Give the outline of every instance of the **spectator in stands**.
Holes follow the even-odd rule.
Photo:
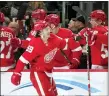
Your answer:
[[[4,20],[3,26],[8,26],[11,21],[8,17],[5,17],[5,22]]]
[[[45,9],[46,11],[46,9],[45,5],[43,1],[33,1],[29,2],[29,5],[28,10],[32,10],[31,11],[38,9]]]
[[[54,1],[50,1],[48,2],[49,1],[45,2],[46,6],[48,11],[57,11],[59,9],[58,2]]]
[[[1,12],[4,13],[5,17],[10,17],[10,9],[7,4],[6,6],[5,4],[5,6],[1,8]],[[1,2],[0,1],[0,3],[1,3]]]

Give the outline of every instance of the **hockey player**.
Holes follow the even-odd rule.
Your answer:
[[[12,45],[11,47],[10,40],[16,36],[16,34],[14,30],[12,28],[6,27],[1,26],[0,31],[0,45],[1,49],[0,50],[0,70],[2,71],[6,71],[12,68],[14,68],[15,64],[14,55],[14,51],[15,53],[16,47],[15,49]],[[3,17],[4,19],[3,15],[4,17],[3,13],[0,13],[0,23],[3,23],[4,20]]]
[[[94,10],[96,11],[92,11],[90,15],[90,22],[92,26],[93,27],[89,29],[87,28],[82,30],[79,34],[79,35],[83,34],[85,37],[86,32],[88,34],[89,42],[88,40],[90,47],[91,45],[91,53],[92,65],[92,69],[102,69],[107,68],[108,64],[108,46],[103,43],[104,42],[108,42],[106,41],[101,42],[102,40],[100,38],[104,37],[104,36],[108,31],[106,27],[106,26],[103,25],[104,21],[105,23],[106,17],[105,13],[101,10]],[[96,33],[97,35],[97,36],[95,35]],[[100,35],[101,37],[99,38]]]
[[[31,17],[34,23],[35,23],[39,20],[44,20],[46,16],[46,11],[43,9],[38,9],[34,11],[33,11],[31,15]]]
[[[28,38],[27,36],[26,40],[20,40],[19,38],[15,38],[11,40],[11,44],[14,45],[19,46],[17,47],[21,47],[25,49],[27,48],[28,44],[32,37],[34,37],[36,35],[36,31],[34,31],[34,27],[30,32]],[[46,15],[46,11],[43,9],[38,9],[34,11],[33,11],[31,15],[33,23],[34,23],[33,25],[33,27],[35,23],[40,20],[44,20]]]
[[[33,10],[31,17],[34,24],[33,27],[35,24],[36,23],[38,22],[36,21],[43,20],[44,20],[46,16],[46,11],[43,9],[38,9],[34,11]],[[35,34],[34,28],[33,28],[30,33],[28,38],[26,40],[30,41],[31,38],[35,36],[36,32]]]
[[[33,84],[33,85],[37,91],[39,95],[40,96],[57,96],[57,93],[55,85],[52,79],[52,71],[54,64],[53,65],[54,59],[56,54],[59,49],[60,48],[64,48],[66,44],[65,40],[62,39],[53,34],[50,34],[50,28],[47,23],[46,21],[38,21],[35,25],[35,29],[37,32],[36,36],[32,38],[32,39],[29,44],[25,52],[22,54],[17,63],[16,69],[15,69],[13,74],[11,78],[11,82],[15,85],[19,85],[20,83],[21,75],[21,71],[23,71],[25,64],[31,63],[31,67],[30,78]]]
[[[82,53],[82,47],[81,49],[80,44],[73,39],[74,33],[73,35],[72,31],[66,28],[60,28],[60,24],[59,26],[60,21],[60,17],[58,15],[54,14],[50,14],[46,16],[45,20],[48,22],[49,22],[51,29],[52,29],[51,32],[62,38],[67,40],[68,44],[67,46],[66,44],[66,48],[63,50],[65,54],[64,55],[66,55],[71,63],[72,63],[72,67],[71,65],[70,68],[74,69],[78,68],[79,63],[80,65],[79,59],[80,61],[80,57]],[[56,67],[60,69],[61,67],[61,69],[65,69],[65,68],[69,69],[68,62],[69,64],[68,60],[65,60],[67,59],[63,56],[63,52],[60,50],[61,51],[57,52],[55,60],[55,69]],[[72,39],[69,39],[70,38]]]

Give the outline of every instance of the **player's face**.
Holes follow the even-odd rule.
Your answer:
[[[69,30],[70,29],[74,27],[75,25],[75,21],[71,20],[70,21],[68,25]]]
[[[52,31],[56,26],[53,24],[49,23],[49,25]]]
[[[49,26],[48,26],[42,30],[41,35],[43,37],[47,39],[51,36],[50,35],[51,30]]]
[[[57,34],[58,32],[58,28],[59,30],[60,25],[56,26],[53,24],[48,25],[50,26],[51,30],[51,31],[53,34]]]
[[[50,31],[51,32],[55,34],[55,30],[56,26],[53,24],[49,23]]]
[[[90,18],[90,21],[89,21],[92,26],[93,27],[94,27],[98,26],[97,19],[95,18]]]

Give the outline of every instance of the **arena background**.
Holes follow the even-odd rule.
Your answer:
[[[72,9],[73,6],[77,6],[87,14],[87,16],[89,15],[92,10],[98,9],[102,9],[106,14],[108,18],[108,1],[39,1],[19,1],[0,1],[0,11],[2,11],[5,15],[7,17],[11,19],[12,21],[12,18],[16,17],[22,20],[25,13],[28,13],[34,10],[35,9],[39,8],[43,8],[47,10],[47,14],[54,13],[60,14],[61,20],[62,27],[67,27],[67,25],[70,19],[82,14],[79,13]],[[99,78],[91,78],[94,79],[92,82],[94,88],[98,87],[97,88],[101,91],[99,92],[93,93],[91,94],[95,94],[93,95],[98,94],[95,96],[100,96],[102,93],[102,96],[107,96],[108,92],[107,83],[107,75],[108,71],[106,70],[102,71],[97,72],[97,74],[93,73],[95,74],[90,73],[93,75],[99,76]],[[9,80],[12,73],[10,72],[3,75],[4,73],[0,76],[4,76],[2,77],[1,77],[3,81],[1,81],[2,86],[1,87],[2,91],[2,95],[9,95],[9,93],[8,92],[10,92],[17,88],[20,88],[14,86],[9,82],[7,81]],[[86,68],[83,72],[81,71],[82,74],[85,74],[85,78],[84,75],[80,76],[78,74],[78,68],[75,73],[75,71],[73,71],[73,72],[69,70],[68,72],[73,75],[72,76],[71,78],[72,78],[76,76],[77,77],[76,80],[74,79],[73,81],[79,81],[80,84],[83,77],[84,80],[87,79],[87,70]],[[71,90],[64,91],[67,95],[71,93],[72,92],[66,92],[69,91],[76,92],[78,93],[78,88],[76,86],[72,85],[73,86],[69,85],[70,86],[66,85],[68,86],[67,88],[73,87],[72,88]],[[28,78],[29,74],[28,72],[26,73],[24,72],[23,74],[27,74],[27,76],[23,77],[22,82],[25,84],[29,84],[27,83],[31,81],[29,80],[26,81],[25,78]],[[19,49],[19,50],[16,57],[17,58],[22,54],[24,50],[23,49]],[[56,69],[53,77],[57,79],[59,76],[57,75],[58,71]],[[4,91],[5,87],[3,86],[7,86],[12,87],[10,89],[7,87],[6,90],[10,90],[6,92],[8,93],[4,93],[7,91]],[[86,92],[85,90],[83,93],[83,95],[79,94],[82,96],[88,94],[88,87]],[[12,15],[11,9],[12,7],[16,9],[18,10],[15,10],[14,9],[13,14]],[[57,90],[61,93],[63,86],[61,86],[61,87],[62,88]],[[20,36],[21,39],[25,39],[25,37]],[[62,74],[62,79],[64,78],[66,74],[64,74],[63,76]],[[75,90],[77,88],[77,91],[73,90],[72,90],[74,86]],[[33,96],[35,92],[33,88]],[[87,82],[84,81],[84,82],[87,86]],[[74,95],[80,95],[75,93]],[[59,83],[62,85],[63,82]],[[26,6],[21,6],[24,4]],[[88,18],[86,18],[87,20],[88,22]],[[101,73],[102,75],[102,76],[100,75]],[[78,83],[79,82],[75,83],[78,84]],[[19,94],[21,93],[19,92],[18,92]],[[3,80],[5,79],[6,81]],[[98,84],[97,86],[95,85]],[[14,14],[14,10],[15,12]],[[27,92],[26,90],[25,92]],[[63,95],[62,93],[61,95]],[[17,11],[17,14],[16,12]],[[62,73],[62,70],[61,71]],[[102,77],[103,76],[105,77]],[[82,82],[83,84],[83,81]],[[58,85],[58,82],[57,83]],[[100,84],[102,85],[99,85]]]
[[[81,14],[72,9],[73,6],[77,6],[82,10],[88,15],[89,15],[91,11],[97,9],[101,9],[106,12],[107,16],[108,14],[108,1],[30,1],[32,2],[28,1],[0,1],[0,9],[5,15],[5,16],[9,17],[11,16],[11,12],[10,11],[11,7],[13,7],[17,9],[18,9],[19,12],[17,13],[23,14],[19,11],[21,11],[21,9],[22,9],[22,11],[23,13],[23,10],[26,11],[31,11],[38,8],[43,8],[47,10],[48,14],[51,13],[56,13],[60,15],[61,17],[62,26],[64,27],[68,27],[67,26],[68,21],[72,18],[74,18],[78,15]],[[27,8],[23,8],[23,9],[22,8],[21,5],[24,3],[26,3],[28,8],[26,9]],[[19,14],[15,14],[18,16],[19,16]]]

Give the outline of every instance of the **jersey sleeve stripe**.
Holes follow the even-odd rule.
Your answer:
[[[27,61],[22,55],[19,59],[24,63],[27,64],[29,63],[28,59]]]
[[[32,39],[30,38],[26,38],[26,40],[30,41]]]
[[[66,43],[65,48],[64,46],[63,50],[67,50],[68,48],[68,40],[70,39],[65,39]]]
[[[77,51],[81,51],[82,49],[80,46],[75,49],[70,51],[74,52]]]

